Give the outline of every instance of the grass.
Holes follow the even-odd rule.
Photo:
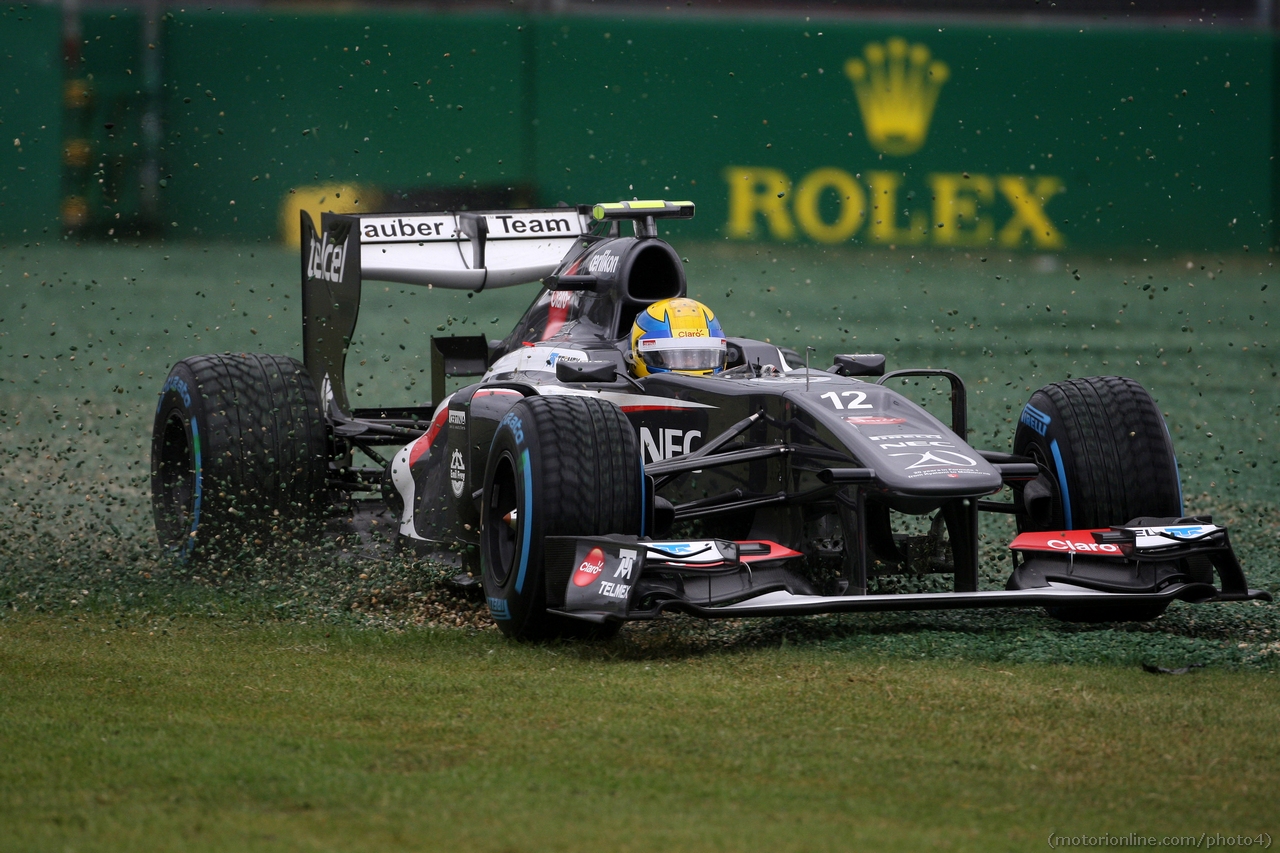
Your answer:
[[[5,701],[0,707],[0,820],[3,850],[91,849],[516,850],[1021,850],[1042,844],[1049,833],[1181,834],[1273,832],[1280,759],[1273,748],[1280,686],[1273,675],[1203,671],[1159,678],[1116,667],[906,661],[826,643],[698,654],[678,646],[511,646],[492,634],[457,631],[376,632],[296,625],[248,628],[208,619],[119,623],[103,618],[9,616],[0,632],[0,671],[5,672]]]
[[[607,646],[515,646],[502,641],[480,606],[448,591],[438,566],[366,559],[357,542],[336,538],[300,563],[255,563],[184,575],[158,557],[150,520],[148,454],[155,394],[173,361],[198,352],[257,349],[300,356],[296,256],[271,247],[219,245],[28,245],[0,249],[0,707],[0,849],[307,849],[622,850],[1027,849],[1049,835],[1274,831],[1280,606],[1176,604],[1153,624],[1062,625],[1034,611],[877,614],[710,624],[681,617],[629,628]],[[842,351],[883,351],[893,367],[950,366],[968,380],[973,444],[1006,449],[1021,405],[1036,386],[1071,375],[1118,373],[1143,381],[1164,409],[1179,455],[1187,508],[1227,523],[1252,585],[1280,592],[1280,453],[1270,257],[1107,259],[688,246],[690,292],[712,305],[731,332],[814,350],[815,365]],[[428,334],[506,332],[533,294],[527,287],[478,295],[376,285],[367,288],[348,380],[360,403],[422,402]],[[1002,585],[1008,518],[983,521],[983,587]],[[1183,676],[1147,676],[1139,665],[1202,666]],[[921,384],[904,390],[945,412],[940,389]]]

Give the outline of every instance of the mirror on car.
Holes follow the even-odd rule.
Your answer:
[[[883,376],[885,372],[886,357],[882,354],[839,354],[834,357],[834,363],[830,371],[839,375],[852,377],[867,376]]]

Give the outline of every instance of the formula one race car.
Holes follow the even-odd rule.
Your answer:
[[[965,385],[953,371],[930,369],[886,371],[883,354],[840,354],[827,370],[810,369],[792,352],[766,342],[724,336],[711,311],[686,297],[685,272],[676,251],[657,236],[657,221],[692,217],[691,202],[633,201],[578,207],[492,212],[323,215],[320,232],[301,214],[304,365],[285,357],[249,353],[195,356],[176,364],[162,389],[155,422],[152,469],[155,517],[162,544],[187,560],[266,546],[369,492],[379,492],[403,546],[457,557],[461,579],[479,583],[499,628],[517,638],[609,633],[625,620],[654,619],[671,610],[712,618],[879,610],[1041,605],[1062,619],[1154,619],[1173,601],[1270,600],[1268,592],[1249,589],[1225,531],[1206,517],[1184,517],[1175,453],[1161,414],[1145,390],[1129,378],[1095,377],[1052,383],[1035,392],[1021,414],[1012,454],[974,449],[967,442]],[[476,291],[541,280],[543,288],[508,337],[431,337],[432,402],[415,408],[353,408],[343,372],[365,279]],[[1019,525],[1006,589],[979,591],[979,512],[1013,513]],[[904,377],[922,377],[950,384],[950,424],[886,386]],[[868,590],[883,575],[948,575],[952,591],[877,595]],[[446,395],[447,378],[469,375],[479,380]]]

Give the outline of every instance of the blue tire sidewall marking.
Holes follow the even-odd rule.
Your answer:
[[[1065,473],[1065,469],[1057,440],[1053,439],[1050,443],[1050,448],[1055,462],[1063,507],[1065,529],[1072,529],[1072,513],[1069,493]]]
[[[531,468],[528,448],[521,451],[520,462],[523,470],[524,502],[524,510],[521,514],[522,538],[521,557],[515,585],[516,594],[522,593],[528,565],[532,528],[532,509],[533,505]]]
[[[528,450],[524,447],[524,437],[523,424],[517,416],[509,412],[501,421],[491,443],[490,455],[504,428],[511,433],[520,451],[518,466],[523,472],[523,483],[525,511],[521,513],[522,537],[521,557],[515,584],[515,593],[521,593],[527,571],[532,531],[532,477]],[[511,619],[510,605],[507,599],[497,596],[485,596],[493,619],[506,621]]]
[[[157,403],[157,413],[163,404],[165,395],[171,390],[176,391],[183,401],[184,405],[190,408],[191,404],[191,394],[184,380],[177,376],[171,374],[165,383],[161,390],[159,399]]]
[[[202,454],[197,419],[192,416],[190,423],[193,444],[195,473],[193,518],[190,533],[195,534],[199,526],[202,503]],[[194,546],[196,537],[192,534],[184,545],[183,554],[188,555]]]
[[[487,596],[486,598],[492,617],[496,620],[508,620],[511,618],[507,601],[501,597],[491,596]]]

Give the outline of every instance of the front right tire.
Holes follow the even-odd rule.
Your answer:
[[[485,472],[482,508],[481,557],[484,592],[491,614],[504,635],[520,640],[540,640],[555,637],[604,637],[617,632],[617,624],[600,626],[547,612],[546,577],[543,569],[545,536],[640,535],[643,521],[643,478],[637,435],[618,406],[595,397],[559,395],[528,397],[515,404],[501,420],[494,435]]]

